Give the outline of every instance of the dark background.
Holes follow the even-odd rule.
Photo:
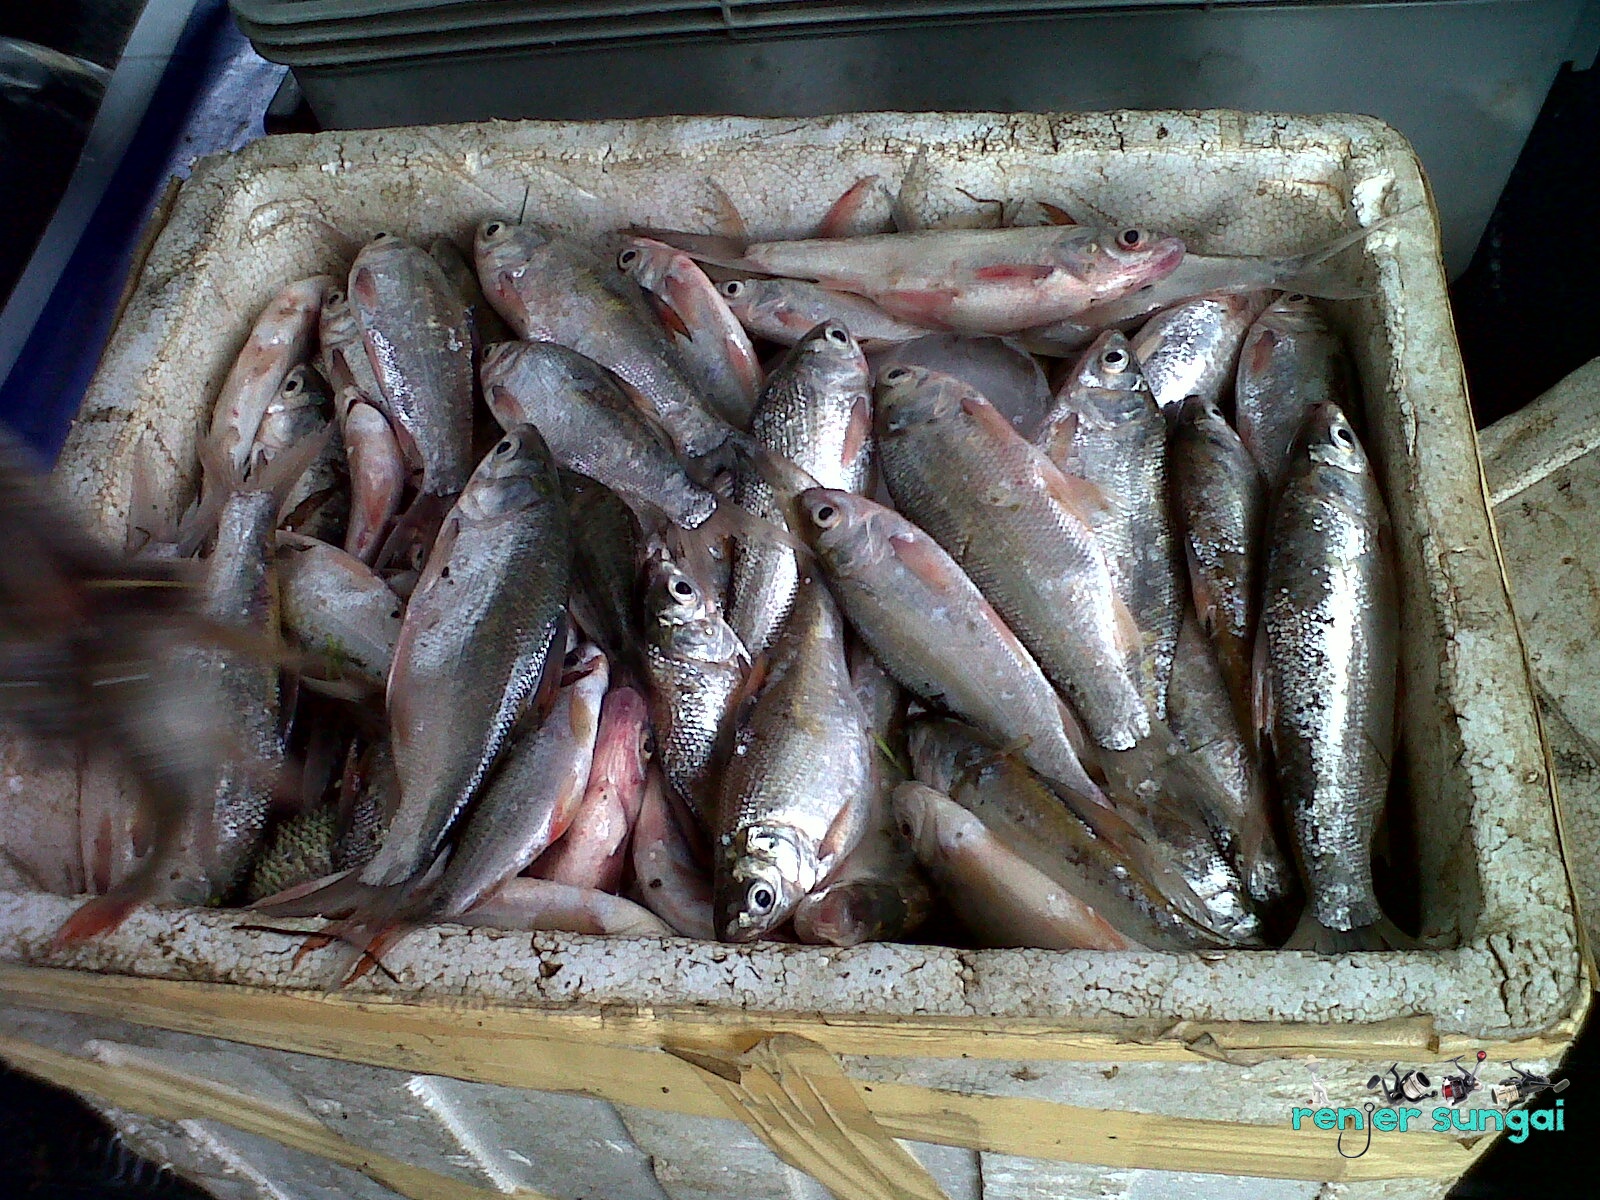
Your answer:
[[[1521,407],[1600,351],[1600,71],[1562,69],[1469,267],[1451,290],[1475,416],[1480,428]],[[0,1067],[0,1195],[48,1200],[132,1200],[139,1197],[201,1196],[193,1188],[129,1154],[96,1116],[69,1094]],[[1600,1037],[1586,1029],[1562,1070],[1573,1082],[1565,1094],[1566,1131],[1530,1137],[1522,1146],[1502,1141],[1451,1194],[1464,1200],[1591,1192],[1594,1176],[1590,1163],[1600,1127]],[[0,5],[0,35],[22,38],[113,67],[142,0],[57,0],[47,3]],[[8,227],[0,238],[0,300],[48,220],[82,145],[70,135],[32,140],[18,153],[31,182],[0,217]],[[310,116],[290,99],[268,123],[269,130],[313,128]],[[1498,1064],[1485,1064],[1484,1078],[1493,1083],[1505,1072]],[[0,174],[19,173],[13,164],[0,162]]]

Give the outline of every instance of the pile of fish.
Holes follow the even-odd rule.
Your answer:
[[[766,243],[665,231],[620,231],[609,261],[566,237],[500,218],[479,225],[472,253],[379,233],[342,274],[292,281],[264,308],[215,402],[198,497],[179,522],[166,522],[144,472],[135,481],[130,549],[138,565],[190,569],[197,643],[148,669],[185,699],[141,749],[110,749],[134,790],[84,802],[88,874],[101,892],[67,922],[64,943],[111,928],[135,902],[255,904],[261,918],[328,917],[310,946],[342,941],[372,961],[420,923],[847,945],[873,939],[1092,949],[1312,946],[1328,951],[1398,944],[1373,892],[1371,850],[1395,751],[1397,588],[1385,501],[1358,434],[1362,407],[1345,345],[1314,298],[1329,258],[1368,231],[1294,258],[1205,258],[1154,232],[1059,223],[831,236],[860,196],[856,188],[813,239]],[[135,834],[152,813],[169,814],[152,849]],[[183,748],[173,769],[148,769],[159,745]]]

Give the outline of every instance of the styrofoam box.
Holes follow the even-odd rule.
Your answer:
[[[288,279],[345,267],[357,246],[380,230],[466,241],[478,220],[515,215],[600,245],[627,223],[706,230],[719,210],[713,183],[733,199],[756,237],[804,236],[847,186],[875,173],[891,194],[913,170],[905,198],[925,221],[986,214],[974,198],[1051,200],[1082,219],[1174,232],[1200,253],[1296,253],[1391,216],[1348,260],[1371,294],[1336,306],[1365,390],[1367,439],[1393,513],[1404,600],[1402,769],[1410,800],[1392,813],[1392,837],[1418,847],[1413,881],[1430,949],[1329,959],[1304,953],[1128,954],[870,945],[849,949],[586,938],[430,927],[385,957],[398,983],[372,973],[355,987],[413,998],[561,1006],[710,1007],[733,1015],[790,1012],[1038,1021],[1052,1028],[1137,1031],[1144,1038],[1179,1021],[1359,1024],[1427,1017],[1440,1033],[1497,1041],[1548,1031],[1582,1005],[1586,984],[1531,684],[1489,518],[1425,181],[1405,140],[1375,119],[1205,112],[1071,115],[860,115],[798,120],[671,118],[586,124],[508,123],[274,138],[197,168],[151,253],[59,464],[58,478],[100,535],[121,544],[135,447],[153,448],[177,508],[190,495],[210,403],[260,306]],[[236,914],[140,910],[118,931],[67,955],[51,956],[48,939],[74,900],[20,890],[0,895],[0,959],[97,971],[275,987],[323,985],[317,955],[295,970],[279,936],[235,929]],[[1220,1062],[1105,1073],[1083,1063],[1018,1073],[945,1060],[850,1060],[852,1074],[1123,1109],[1279,1124],[1306,1092],[1304,1066],[1286,1060],[1250,1069]],[[1051,1164],[966,1153],[937,1172],[952,1197],[1230,1195],[1222,1178]],[[789,1194],[776,1175],[756,1185],[735,1168],[761,1145],[680,1115],[629,1115],[626,1134],[656,1162],[656,1180],[672,1197]],[[70,826],[72,775],[19,771],[13,791]],[[1436,1195],[1442,1183],[1352,1184],[1348,1195]],[[1311,1197],[1317,1184],[1259,1181],[1238,1194]],[[1351,1093],[1388,1062],[1349,1067]]]

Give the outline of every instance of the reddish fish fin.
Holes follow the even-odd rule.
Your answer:
[[[863,394],[856,397],[846,431],[841,458],[842,465],[848,468],[853,466],[869,447],[873,421],[870,397]]]
[[[908,290],[888,291],[873,297],[878,306],[893,315],[934,330],[947,330],[951,328],[948,317],[957,293],[954,289]],[[831,286],[824,280],[819,282],[825,287]],[[835,288],[831,290],[849,290]]]
[[[948,592],[956,584],[957,578],[955,565],[930,538],[896,535],[888,537],[889,547],[902,564],[919,580],[928,586],[941,592]]]
[[[976,269],[972,273],[974,278],[986,281],[1041,281],[1051,277],[1055,272],[1055,268],[1046,265],[1021,263],[1023,264],[1000,264]]]
[[[676,308],[664,298],[651,291],[645,291],[644,293],[657,317],[670,332],[686,340],[693,340],[692,332]]]
[[[1118,647],[1128,656],[1142,655],[1145,645],[1144,634],[1131,611],[1120,596],[1112,595],[1112,602],[1115,624],[1115,631]]]
[[[1269,365],[1278,340],[1276,335],[1271,329],[1258,326],[1245,351],[1251,372],[1258,375],[1266,371]]]
[[[570,619],[563,608],[553,629],[540,676],[525,705],[522,720],[531,723],[530,727],[541,725],[553,710],[558,699],[563,680],[570,626]]]
[[[717,223],[729,237],[747,245],[750,239],[748,227],[737,205],[723,187],[713,178],[708,178],[707,183],[715,202]]]
[[[814,235],[817,238],[836,238],[846,236],[852,223],[857,216],[880,177],[874,174],[861,178],[838,198],[821,220]]]
[[[1102,490],[1094,484],[1078,476],[1063,472],[1041,456],[1038,461],[1040,477],[1049,495],[1081,521],[1090,524],[1108,515],[1111,509],[1110,501]]]
[[[79,907],[57,930],[52,938],[51,947],[52,951],[62,951],[81,945],[84,941],[116,929],[140,902],[140,897],[127,888],[121,888],[105,895],[92,898]]]
[[[1186,537],[1184,544],[1184,550],[1195,613],[1207,637],[1213,636],[1216,628],[1217,607],[1208,582],[1202,572],[1192,544]]]
[[[1037,205],[1053,225],[1069,226],[1079,224],[1066,210],[1058,206],[1042,201],[1035,201]]]

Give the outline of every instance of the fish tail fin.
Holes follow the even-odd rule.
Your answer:
[[[56,931],[52,938],[51,949],[57,951],[71,949],[90,939],[117,929],[144,897],[128,889],[119,888],[112,892],[91,898],[72,913]]]
[[[1362,244],[1373,234],[1411,212],[1415,206],[1410,206],[1336,238],[1315,250],[1299,257],[1294,272],[1278,285],[1283,291],[1296,292],[1326,300],[1346,300],[1367,298],[1375,294],[1375,289],[1353,286],[1348,279],[1348,273],[1336,270],[1330,266],[1330,261],[1352,247]]]
[[[334,917],[350,913],[371,902],[380,889],[376,886],[362,882],[353,870],[346,870],[294,886],[259,900],[248,907],[278,917],[300,917],[311,916]]]
[[[1405,934],[1389,919],[1381,914],[1374,922],[1345,930],[1335,930],[1321,922],[1308,905],[1295,929],[1284,945],[1284,950],[1311,950],[1319,954],[1332,956],[1346,953],[1417,949],[1419,945],[1417,940]]]

